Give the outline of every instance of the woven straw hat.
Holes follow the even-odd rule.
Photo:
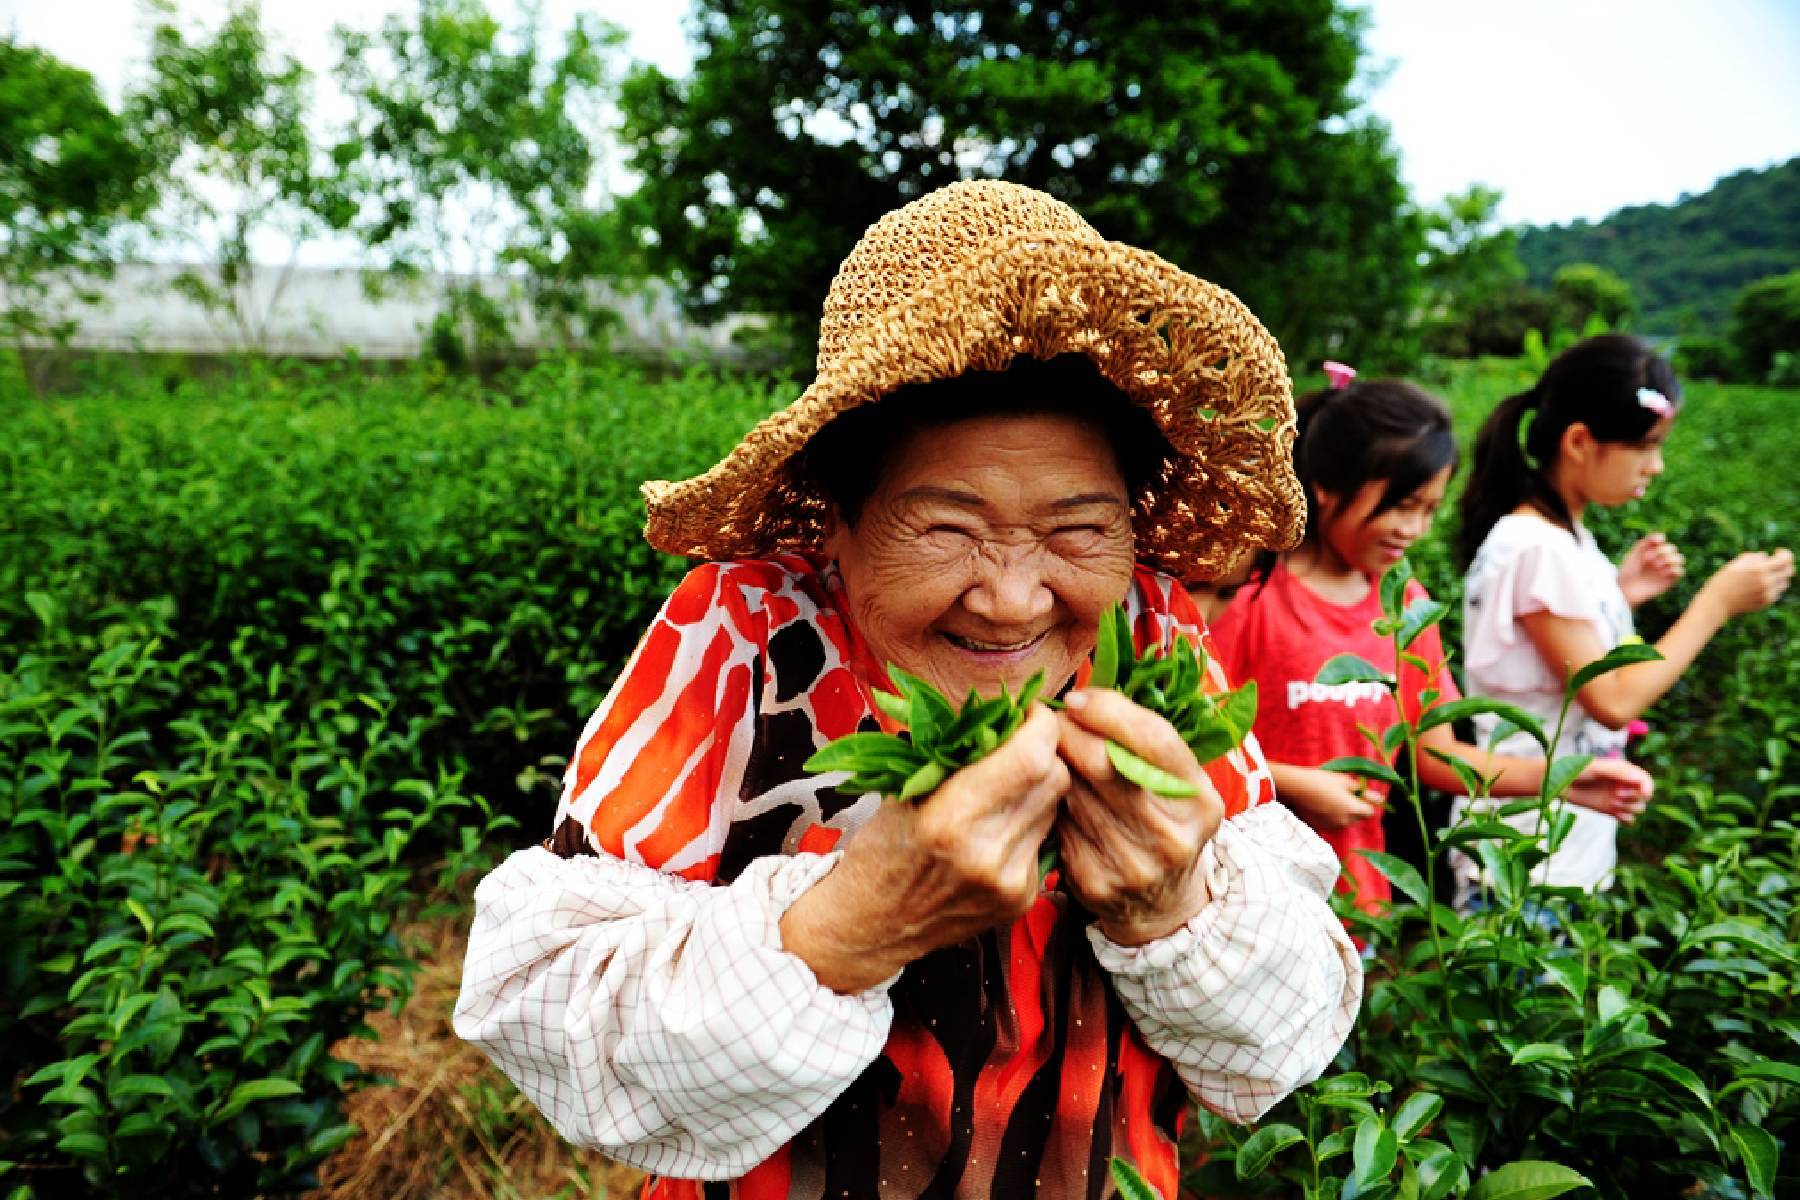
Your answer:
[[[835,416],[912,384],[1004,368],[1018,355],[1085,354],[1126,397],[1148,410],[1175,452],[1133,501],[1136,557],[1184,580],[1212,579],[1255,548],[1291,548],[1304,532],[1304,497],[1290,464],[1296,421],[1285,359],[1274,339],[1236,297],[1146,251],[1104,239],[1067,205],[1030,188],[996,181],[953,183],[889,213],[869,228],[841,266],[825,301],[815,380],[793,404],[760,422],[719,464],[692,480],[646,482],[647,538],[658,550],[719,561],[822,547],[829,505],[821,491],[797,467],[797,454]]]

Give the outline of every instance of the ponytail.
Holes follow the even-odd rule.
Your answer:
[[[1528,502],[1556,523],[1572,531],[1574,526],[1563,501],[1547,481],[1544,468],[1555,456],[1561,431],[1542,419],[1539,386],[1503,400],[1483,423],[1473,446],[1472,467],[1460,504],[1460,522],[1453,547],[1460,565],[1466,571],[1483,541],[1500,519]]]

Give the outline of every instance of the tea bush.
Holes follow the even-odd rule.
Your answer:
[[[18,651],[0,664],[0,893],[11,915],[0,956],[8,1003],[0,1013],[0,1160],[35,1194],[259,1195],[304,1187],[313,1165],[353,1133],[338,1114],[354,1072],[327,1052],[376,1004],[404,999],[412,966],[393,925],[439,874],[447,880],[534,836],[574,733],[681,567],[643,545],[638,482],[703,468],[773,403],[774,386],[693,373],[659,382],[619,368],[546,364],[491,390],[429,372],[391,376],[253,363],[214,379],[126,377],[69,400],[0,399],[0,643]]]
[[[60,400],[0,390],[0,672],[0,894],[11,916],[0,950],[8,1003],[0,1011],[0,1185],[40,1195],[276,1195],[306,1186],[313,1165],[349,1136],[340,1099],[363,1081],[328,1051],[375,1006],[405,996],[412,966],[394,926],[434,886],[542,833],[560,767],[584,719],[683,567],[643,545],[638,482],[700,470],[793,389],[696,371],[659,379],[616,366],[550,362],[486,386],[431,370],[245,364],[206,374],[142,359]],[[1793,763],[1800,759],[1800,618],[1793,601],[1727,628],[1653,714],[1641,755],[1659,776],[1659,801],[1628,840],[1619,885],[1549,935],[1506,914],[1466,921],[1413,901],[1363,932],[1376,947],[1367,1012],[1337,1074],[1299,1096],[1254,1134],[1223,1131],[1201,1175],[1221,1196],[1271,1185],[1316,1195],[1432,1195],[1556,1184],[1555,1169],[1582,1174],[1608,1195],[1740,1195],[1757,1184],[1794,1189],[1795,1080]],[[1669,471],[1644,503],[1593,520],[1608,549],[1663,528],[1689,555],[1689,580],[1639,618],[1654,635],[1711,569],[1742,547],[1796,542],[1800,447],[1789,391],[1694,384],[1668,450]],[[1500,396],[1530,381],[1517,363],[1449,367],[1442,387],[1466,437]],[[1455,601],[1460,579],[1443,546],[1448,521],[1413,558],[1435,596]]]

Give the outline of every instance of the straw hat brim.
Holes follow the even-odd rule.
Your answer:
[[[1306,508],[1290,462],[1295,429],[1291,384],[1280,347],[1247,307],[1229,292],[1183,271],[1153,253],[1088,234],[1035,232],[1002,237],[864,324],[795,402],[760,422],[715,466],[695,479],[645,482],[648,542],[668,553],[714,560],[766,557],[779,552],[820,549],[827,524],[829,501],[796,465],[805,443],[836,416],[909,385],[1004,368],[1022,353],[1046,360],[1072,351],[1088,355],[1105,378],[1150,413],[1174,452],[1133,501],[1137,558],[1186,581],[1211,580],[1255,548],[1287,549],[1300,541]]]

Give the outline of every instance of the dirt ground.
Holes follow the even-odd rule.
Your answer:
[[[369,1017],[376,1038],[348,1038],[333,1049],[337,1056],[393,1082],[367,1087],[350,1098],[348,1114],[362,1132],[326,1163],[310,1200],[490,1200],[547,1200],[552,1197],[621,1200],[638,1194],[643,1176],[596,1153],[569,1148],[476,1049],[456,1038],[450,1024],[465,947],[460,919],[410,927],[403,935],[422,961],[412,998],[397,1017],[382,1011]]]

